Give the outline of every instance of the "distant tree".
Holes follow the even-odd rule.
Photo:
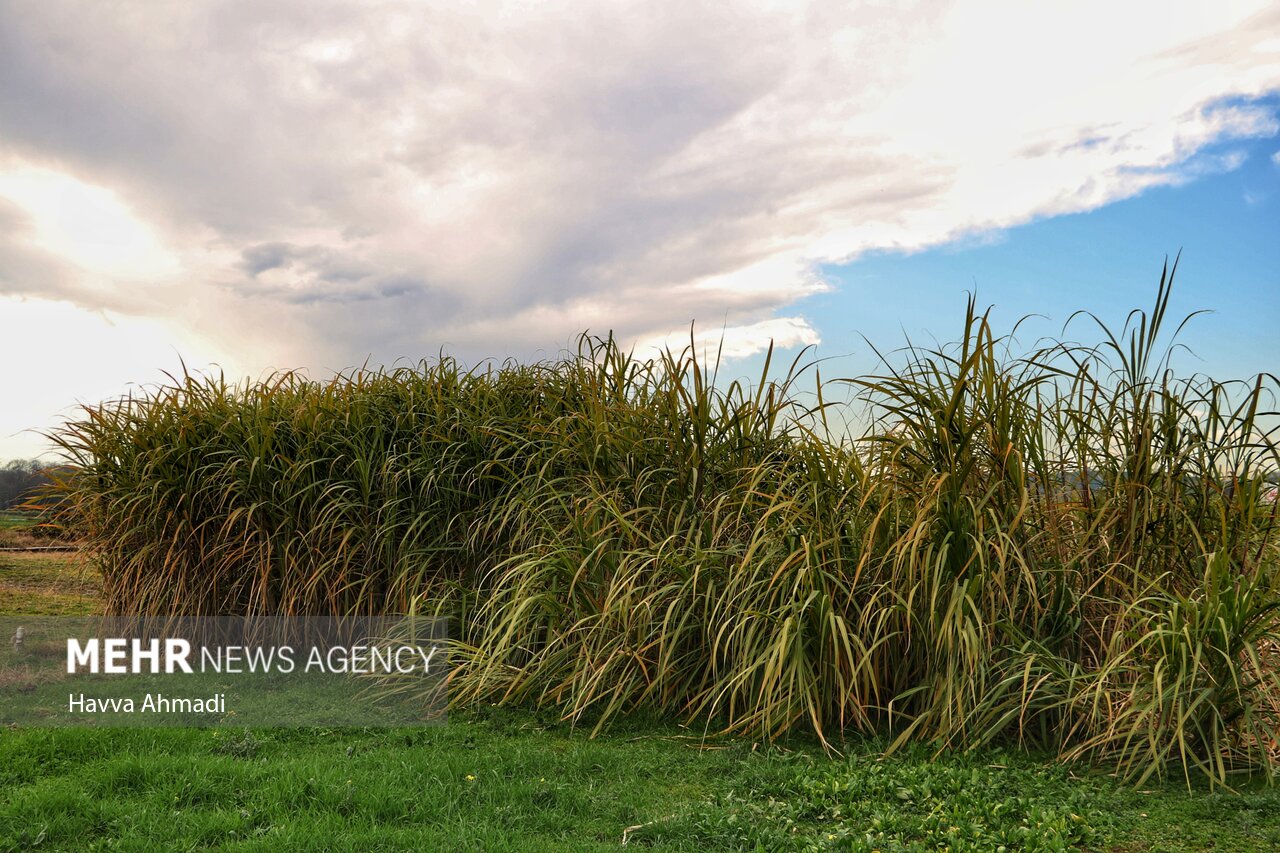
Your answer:
[[[0,509],[11,509],[20,505],[29,498],[35,496],[36,490],[50,482],[49,478],[41,464],[34,460],[12,460],[0,467]]]

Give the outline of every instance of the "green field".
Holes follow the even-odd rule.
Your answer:
[[[1115,850],[1265,850],[1280,845],[1280,789],[1245,786],[1240,792],[1194,790],[1172,783],[1135,790],[1100,772],[1031,755],[992,750],[935,755],[920,745],[884,758],[879,740],[841,742],[842,755],[828,755],[811,739],[796,737],[770,745],[747,739],[713,739],[664,723],[628,717],[594,740],[548,712],[482,707],[455,714],[444,727],[377,730],[284,729],[6,730],[0,733],[0,850],[491,850],[604,850],[626,845],[657,850]],[[0,614],[89,612],[96,606],[95,575],[72,555],[0,554]]]
[[[27,548],[60,544],[41,534],[48,528],[38,528],[39,516],[35,513],[4,510],[0,512],[0,548]]]
[[[1280,843],[1280,798],[1275,791],[1198,794],[1167,788],[1138,792],[1099,776],[1073,777],[1065,767],[992,751],[935,760],[919,749],[880,761],[874,743],[852,744],[844,758],[829,758],[810,744],[758,748],[746,741],[721,742],[706,750],[662,725],[627,725],[593,741],[535,714],[508,711],[469,714],[439,729],[372,731],[289,730],[13,731],[0,738],[0,849],[202,849],[215,846],[241,850],[600,850],[618,848],[626,832],[630,845],[661,850],[1054,850],[1264,850]]]
[[[13,530],[28,527],[35,523],[34,516],[29,513],[6,510],[0,510],[0,530]]]
[[[0,552],[0,614],[13,614],[43,616],[80,616],[101,611],[100,597],[101,577],[96,568],[73,552]]]

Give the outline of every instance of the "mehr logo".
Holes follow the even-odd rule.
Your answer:
[[[139,639],[112,638],[104,640],[92,638],[84,645],[77,639],[70,637],[67,641],[67,673],[76,673],[79,667],[86,667],[89,673],[125,674],[146,672],[155,673],[194,672],[189,662],[191,646],[188,641],[178,638],[166,638],[162,647],[160,639],[153,639],[146,643]],[[144,663],[149,663],[149,670],[144,669]]]
[[[87,672],[93,674],[194,673],[192,647],[189,641],[179,638],[154,639],[92,638],[82,643],[78,638],[67,638],[66,673]],[[402,644],[385,646],[373,645],[333,646],[324,649],[313,645],[307,653],[301,671],[356,675],[371,674],[432,674],[432,663],[438,648]],[[201,647],[195,663],[201,672],[231,673],[294,672],[301,658],[293,646],[232,646]]]

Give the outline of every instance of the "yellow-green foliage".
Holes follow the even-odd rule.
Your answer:
[[[133,612],[441,612],[453,618],[452,700],[545,703],[602,726],[616,713],[643,707],[727,729],[772,736],[798,726],[819,732],[891,728],[905,738],[963,747],[1012,736],[1078,757],[1112,760],[1135,779],[1175,766],[1223,781],[1237,768],[1274,767],[1280,693],[1275,658],[1280,632],[1275,506],[1262,501],[1260,472],[1276,468],[1276,437],[1262,428],[1275,377],[1239,384],[1172,376],[1161,337],[1172,274],[1163,274],[1154,311],[1136,312],[1117,335],[1098,322],[1100,346],[1057,343],[1017,355],[970,301],[958,344],[886,358],[884,375],[849,380],[871,416],[857,440],[828,433],[829,404],[794,393],[798,362],[782,378],[722,387],[691,350],[638,361],[607,340],[582,339],[580,352],[559,361],[465,371],[449,357],[391,371],[354,371],[322,385],[290,374],[243,387],[192,376],[134,398],[91,408],[55,436],[78,471],[61,482],[64,515],[99,556],[110,610]]]

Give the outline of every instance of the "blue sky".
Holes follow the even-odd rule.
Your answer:
[[[1271,160],[1280,143],[1280,7],[1271,0],[1196,2],[1085,0],[926,0],[833,4],[816,0],[480,0],[367,0],[86,4],[77,0],[0,0],[0,363],[23,366],[0,379],[0,459],[45,454],[41,432],[88,406],[187,368],[249,378],[294,368],[320,379],[353,365],[415,362],[444,350],[464,361],[555,356],[582,331],[613,335],[641,351],[685,342],[692,321],[703,345],[723,340],[729,373],[753,374],[771,340],[787,358],[809,344],[823,357],[849,355],[823,371],[853,373],[873,367],[860,333],[891,349],[908,333],[954,336],[966,289],[997,306],[997,323],[1042,311],[1049,333],[1079,307],[1119,321],[1128,308],[1149,305],[1164,255],[1183,251],[1174,311],[1214,308],[1185,339],[1205,359],[1186,366],[1227,377],[1275,369],[1278,168]]]
[[[1088,212],[1058,216],[915,253],[876,252],[846,265],[832,265],[823,270],[835,289],[806,300],[805,309],[822,335],[821,357],[838,357],[827,373],[840,366],[856,372],[875,367],[862,333],[882,349],[899,346],[908,334],[916,341],[951,340],[959,333],[967,292],[976,292],[980,306],[993,305],[997,330],[1006,331],[1024,315],[1046,315],[1048,321],[1029,323],[1018,337],[1030,344],[1038,333],[1057,335],[1073,311],[1090,310],[1118,329],[1130,309],[1151,306],[1163,263],[1181,253],[1170,313],[1179,317],[1204,308],[1214,313],[1197,317],[1178,338],[1193,352],[1177,354],[1174,364],[1179,373],[1202,372],[1219,379],[1250,377],[1260,372],[1280,373],[1280,161],[1280,136],[1207,147],[1197,158],[1207,164],[1224,155],[1244,158],[1240,165],[1224,172],[1206,165],[1208,173],[1177,186],[1158,187]],[[1072,336],[1094,340],[1089,323],[1076,319]],[[1280,111],[1280,99],[1265,100],[1267,108]]]

